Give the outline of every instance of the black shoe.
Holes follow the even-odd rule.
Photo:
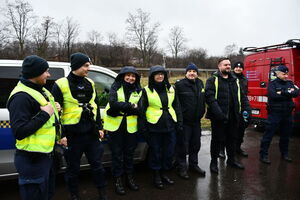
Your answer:
[[[282,155],[282,159],[288,162],[292,162],[292,159],[287,155],[283,156]]]
[[[161,177],[162,181],[167,184],[169,185],[173,185],[174,183],[174,181],[172,180],[163,173],[162,172]]]
[[[224,150],[220,150],[218,157],[224,159],[226,158]]]
[[[238,149],[236,152],[237,154],[244,157],[248,157],[248,153],[241,149]]]
[[[116,177],[115,184],[115,192],[120,195],[125,195],[126,193],[123,185],[122,178],[123,177]]]
[[[210,171],[213,173],[218,174],[219,173],[218,164],[217,162],[211,162],[210,165]]]
[[[204,170],[203,170],[198,166],[194,166],[190,167],[190,170],[197,173],[201,176],[205,177],[206,173]]]
[[[260,160],[261,162],[265,164],[271,164],[271,162],[267,156],[262,157],[261,155]]]
[[[231,161],[227,162],[227,166],[228,165],[231,167],[239,169],[245,169],[245,168],[242,164],[235,161]]]
[[[71,193],[70,195],[70,199],[73,200],[80,200],[79,195],[74,193]]]
[[[186,180],[189,179],[189,176],[186,169],[178,169],[178,173],[177,173],[180,178],[181,176],[181,178]]]
[[[99,188],[98,191],[99,195],[99,199],[97,200],[108,200],[107,195],[106,189],[104,186],[103,188]]]
[[[159,189],[163,190],[164,188],[164,186],[162,182],[161,177],[159,170],[155,170],[154,173],[154,186]]]
[[[129,188],[134,191],[138,191],[139,189],[139,187],[135,182],[134,178],[132,174],[128,174],[126,177],[126,184],[128,187]]]

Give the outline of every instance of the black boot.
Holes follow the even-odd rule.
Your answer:
[[[169,185],[173,185],[174,183],[174,181],[169,178],[165,173],[161,173],[161,178],[163,182]]]
[[[154,186],[159,189],[164,189],[164,186],[161,179],[160,171],[159,170],[155,170],[154,173]]]
[[[71,193],[70,195],[70,199],[73,200],[80,200],[79,195],[78,193]]]
[[[210,164],[210,171],[213,173],[218,174],[219,172],[218,165],[218,161],[216,161],[212,160]]]
[[[104,187],[98,189],[99,196],[99,200],[108,200],[107,195],[106,188]]]
[[[121,175],[120,177],[116,177],[115,184],[115,192],[120,195],[124,195],[126,194],[125,191],[122,180],[122,179]]]
[[[243,149],[239,148],[236,150],[236,152],[237,154],[244,157],[248,157],[247,151],[246,153]]]
[[[134,178],[132,174],[128,174],[126,177],[126,183],[129,188],[134,191],[138,191],[139,189],[139,187],[135,182]]]

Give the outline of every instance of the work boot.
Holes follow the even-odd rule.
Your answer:
[[[220,150],[218,157],[222,159],[225,159],[226,158],[225,153],[225,151],[224,150]]]
[[[267,156],[260,156],[260,161],[265,164],[271,164],[271,162]]]
[[[70,199],[73,200],[80,200],[79,194],[75,193],[71,193],[70,195]]]
[[[216,161],[211,161],[210,166],[210,171],[213,173],[218,174],[219,172],[218,166],[218,162]]]
[[[167,177],[165,173],[161,173],[161,178],[163,182],[169,185],[173,185],[174,183],[173,179],[172,181],[168,176]]]
[[[240,163],[236,161],[227,161],[227,165],[233,168],[240,169],[245,169],[245,167]]]
[[[123,184],[121,175],[120,177],[116,177],[115,184],[115,192],[120,195],[124,195],[126,194]]]
[[[245,157],[249,157],[248,156],[247,152],[246,152],[240,148],[236,150],[236,153],[241,156]]]
[[[205,177],[206,173],[205,171],[198,166],[192,166],[188,169],[190,169],[190,171],[192,171],[198,174],[203,177]]]
[[[282,159],[288,162],[292,162],[292,159],[287,155],[282,155]]]
[[[104,187],[100,188],[98,188],[99,198],[99,200],[108,200],[107,195],[106,188]]]
[[[178,172],[177,173],[180,178],[181,176],[181,178],[186,180],[189,179],[189,176],[186,169],[178,169]]]
[[[129,188],[134,191],[138,191],[139,189],[139,187],[135,182],[134,178],[132,174],[128,174],[126,177],[126,183]]]
[[[154,186],[159,189],[163,190],[164,188],[164,186],[161,179],[160,171],[159,170],[155,170],[154,173]]]

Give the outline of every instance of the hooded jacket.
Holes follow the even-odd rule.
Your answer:
[[[109,100],[110,108],[107,112],[107,114],[113,117],[118,116],[121,112],[127,115],[139,115],[138,108],[134,108],[132,104],[128,101],[131,94],[131,93],[135,91],[139,93],[141,91],[140,80],[140,76],[136,70],[133,66],[124,66],[118,74],[115,80],[115,81],[112,85],[109,94]],[[132,73],[136,75],[136,79],[134,84],[130,84],[124,81],[124,75],[127,73]],[[124,91],[125,95],[125,102],[118,102],[118,98],[117,93],[118,89],[123,86]]]
[[[139,118],[139,130],[144,133],[148,132],[153,133],[161,133],[173,131],[178,130],[182,130],[182,117],[181,110],[177,95],[175,94],[175,98],[172,104],[172,106],[176,112],[177,120],[175,123],[171,116],[167,110],[163,110],[162,115],[159,120],[156,124],[152,124],[147,122],[146,115],[146,111],[149,105],[148,100],[147,94],[145,89],[143,89],[141,98],[139,102],[139,107],[141,110],[141,115]],[[171,86],[168,80],[166,70],[161,66],[154,66],[150,68],[148,81],[148,85],[149,89],[153,91],[155,89],[159,96],[163,107],[168,107],[168,103],[167,90],[169,90]],[[163,72],[165,76],[164,80],[161,84],[154,82],[154,75],[159,72]]]

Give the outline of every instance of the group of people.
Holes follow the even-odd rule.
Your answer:
[[[211,120],[212,134],[210,172],[218,174],[218,159],[222,148],[226,149],[228,165],[235,168],[244,169],[243,165],[236,160],[236,153],[246,156],[246,152],[241,149],[245,129],[250,119],[251,111],[247,97],[247,81],[243,73],[243,62],[235,63],[233,73],[231,69],[231,61],[227,58],[223,58],[218,61],[218,70],[206,81],[206,85],[198,78],[199,72],[197,66],[191,62],[186,68],[185,77],[176,82],[174,86],[169,83],[167,72],[164,67],[157,65],[150,68],[148,79],[148,85],[142,88],[140,84],[140,75],[133,66],[124,66],[118,74],[109,92],[109,101],[105,109],[102,126],[99,106],[94,82],[87,77],[88,71],[91,64],[90,58],[86,55],[81,53],[75,53],[70,56],[72,70],[67,77],[58,79],[54,84],[51,92],[43,87],[50,76],[47,61],[37,56],[29,56],[24,59],[22,66],[22,77],[10,96],[7,104],[10,114],[11,125],[16,141],[15,165],[19,175],[20,192],[23,199],[52,199],[54,192],[54,178],[52,165],[54,145],[58,144],[64,147],[64,154],[67,165],[65,177],[71,199],[79,199],[79,174],[81,157],[84,152],[92,170],[94,183],[99,190],[99,200],[107,200],[106,181],[101,161],[103,149],[100,139],[104,137],[104,130],[106,130],[112,157],[112,164],[111,169],[114,179],[115,193],[122,195],[126,194],[124,183],[133,191],[138,191],[139,187],[134,178],[133,156],[137,143],[138,134],[141,134],[149,145],[148,164],[153,173],[153,185],[159,189],[164,189],[166,185],[171,185],[175,183],[168,175],[168,171],[175,165],[179,176],[184,179],[189,179],[190,171],[204,177],[206,172],[198,166],[198,155],[201,144],[201,119],[204,115]],[[269,163],[267,155],[268,148],[274,132],[270,131],[273,125],[281,120],[292,122],[287,116],[291,113],[292,108],[291,99],[297,96],[300,91],[291,82],[285,88],[279,91],[277,86],[273,86],[276,90],[274,96],[278,99],[277,104],[281,99],[290,103],[285,113],[270,116],[271,123],[261,143],[261,162]],[[289,135],[281,140],[280,146],[284,160],[289,160],[287,147]],[[283,69],[278,66],[278,78],[282,81],[280,74]],[[273,113],[280,108],[271,106]],[[291,131],[285,127],[285,132]]]

